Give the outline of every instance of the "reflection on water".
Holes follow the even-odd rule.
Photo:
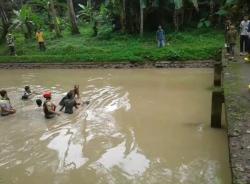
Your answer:
[[[230,183],[230,178],[226,134],[226,130],[212,130],[209,125],[209,120],[211,93],[207,89],[212,83],[212,71],[201,69],[178,69],[175,70],[73,70],[17,70],[10,75],[9,71],[1,70],[0,85],[8,91],[13,104],[18,110],[14,116],[0,117],[0,183],[18,183],[22,184],[33,183],[40,184],[44,183],[59,184],[73,183],[104,184],[146,184],[226,184]],[[43,96],[37,95],[28,101],[20,101],[24,85],[30,85],[33,90],[41,94],[46,90],[53,90],[53,100],[57,103],[75,83],[81,85],[81,101],[90,100],[89,106],[82,106],[71,115],[64,114],[51,120],[44,119],[41,108],[36,107],[35,100]]]

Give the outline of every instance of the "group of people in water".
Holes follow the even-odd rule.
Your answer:
[[[73,89],[68,92],[61,100],[59,103],[60,107],[61,105],[60,111],[64,111],[64,113],[71,114],[72,114],[74,108],[78,109],[78,106],[82,104],[82,105],[86,104],[87,106],[89,103],[89,101],[82,102],[78,101],[80,100],[79,85],[75,85]],[[40,99],[35,100],[38,107],[43,107],[43,111],[45,116],[45,118],[49,119],[53,118],[58,115],[60,115],[61,114],[56,111],[57,106],[52,102],[52,93],[49,91],[43,92],[44,102]],[[9,97],[6,90],[1,90],[0,93],[0,108],[1,116],[7,116],[16,113],[16,111],[12,105]],[[30,87],[25,85],[24,89],[24,93],[21,98],[23,100],[28,100],[32,95],[36,95],[37,93],[31,91]]]
[[[250,61],[250,21],[248,16],[244,16],[244,17],[239,26],[240,30],[240,56],[247,56],[244,58],[246,61]],[[226,56],[227,54],[229,57],[229,59],[234,59],[235,55],[235,48],[237,43],[238,37],[238,32],[235,25],[234,25],[230,19],[227,19],[225,23],[225,46],[227,50]]]

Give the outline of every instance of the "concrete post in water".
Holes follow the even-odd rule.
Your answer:
[[[216,62],[214,65],[214,85],[215,87],[220,86],[221,86],[222,82],[222,63],[220,62]]]
[[[220,90],[215,90],[214,92],[213,90],[212,97],[212,104],[211,121],[211,127],[214,128],[221,128],[221,123],[222,109],[222,105],[224,101],[224,96],[222,91]]]

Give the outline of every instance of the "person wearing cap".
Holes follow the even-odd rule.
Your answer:
[[[54,105],[54,104],[51,100],[52,97],[51,92],[45,92],[43,95],[44,98],[46,99],[43,105],[43,109],[45,116],[46,119],[50,119],[55,117],[57,115],[61,115],[55,111],[56,109],[56,105]]]
[[[165,33],[161,26],[159,26],[157,31],[156,34],[156,39],[158,44],[158,48],[164,47],[165,45]]]
[[[16,56],[15,41],[15,37],[10,33],[8,33],[6,37],[6,41],[9,48],[10,55],[15,56]]]
[[[0,106],[1,116],[5,116],[16,113],[16,111],[12,106],[10,102],[10,99],[8,98],[7,91],[5,90],[1,90],[0,93]]]
[[[36,37],[39,47],[40,51],[45,51],[46,49],[45,44],[44,33],[40,30],[39,29],[36,33]]]

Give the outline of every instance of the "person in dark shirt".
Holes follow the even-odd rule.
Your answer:
[[[60,105],[63,107],[59,110],[62,111],[65,107],[65,111],[64,112],[68,114],[73,114],[73,108],[76,107],[74,108],[78,109],[78,105],[79,105],[76,101],[74,97],[74,93],[73,95],[72,91],[70,92],[61,100]]]

